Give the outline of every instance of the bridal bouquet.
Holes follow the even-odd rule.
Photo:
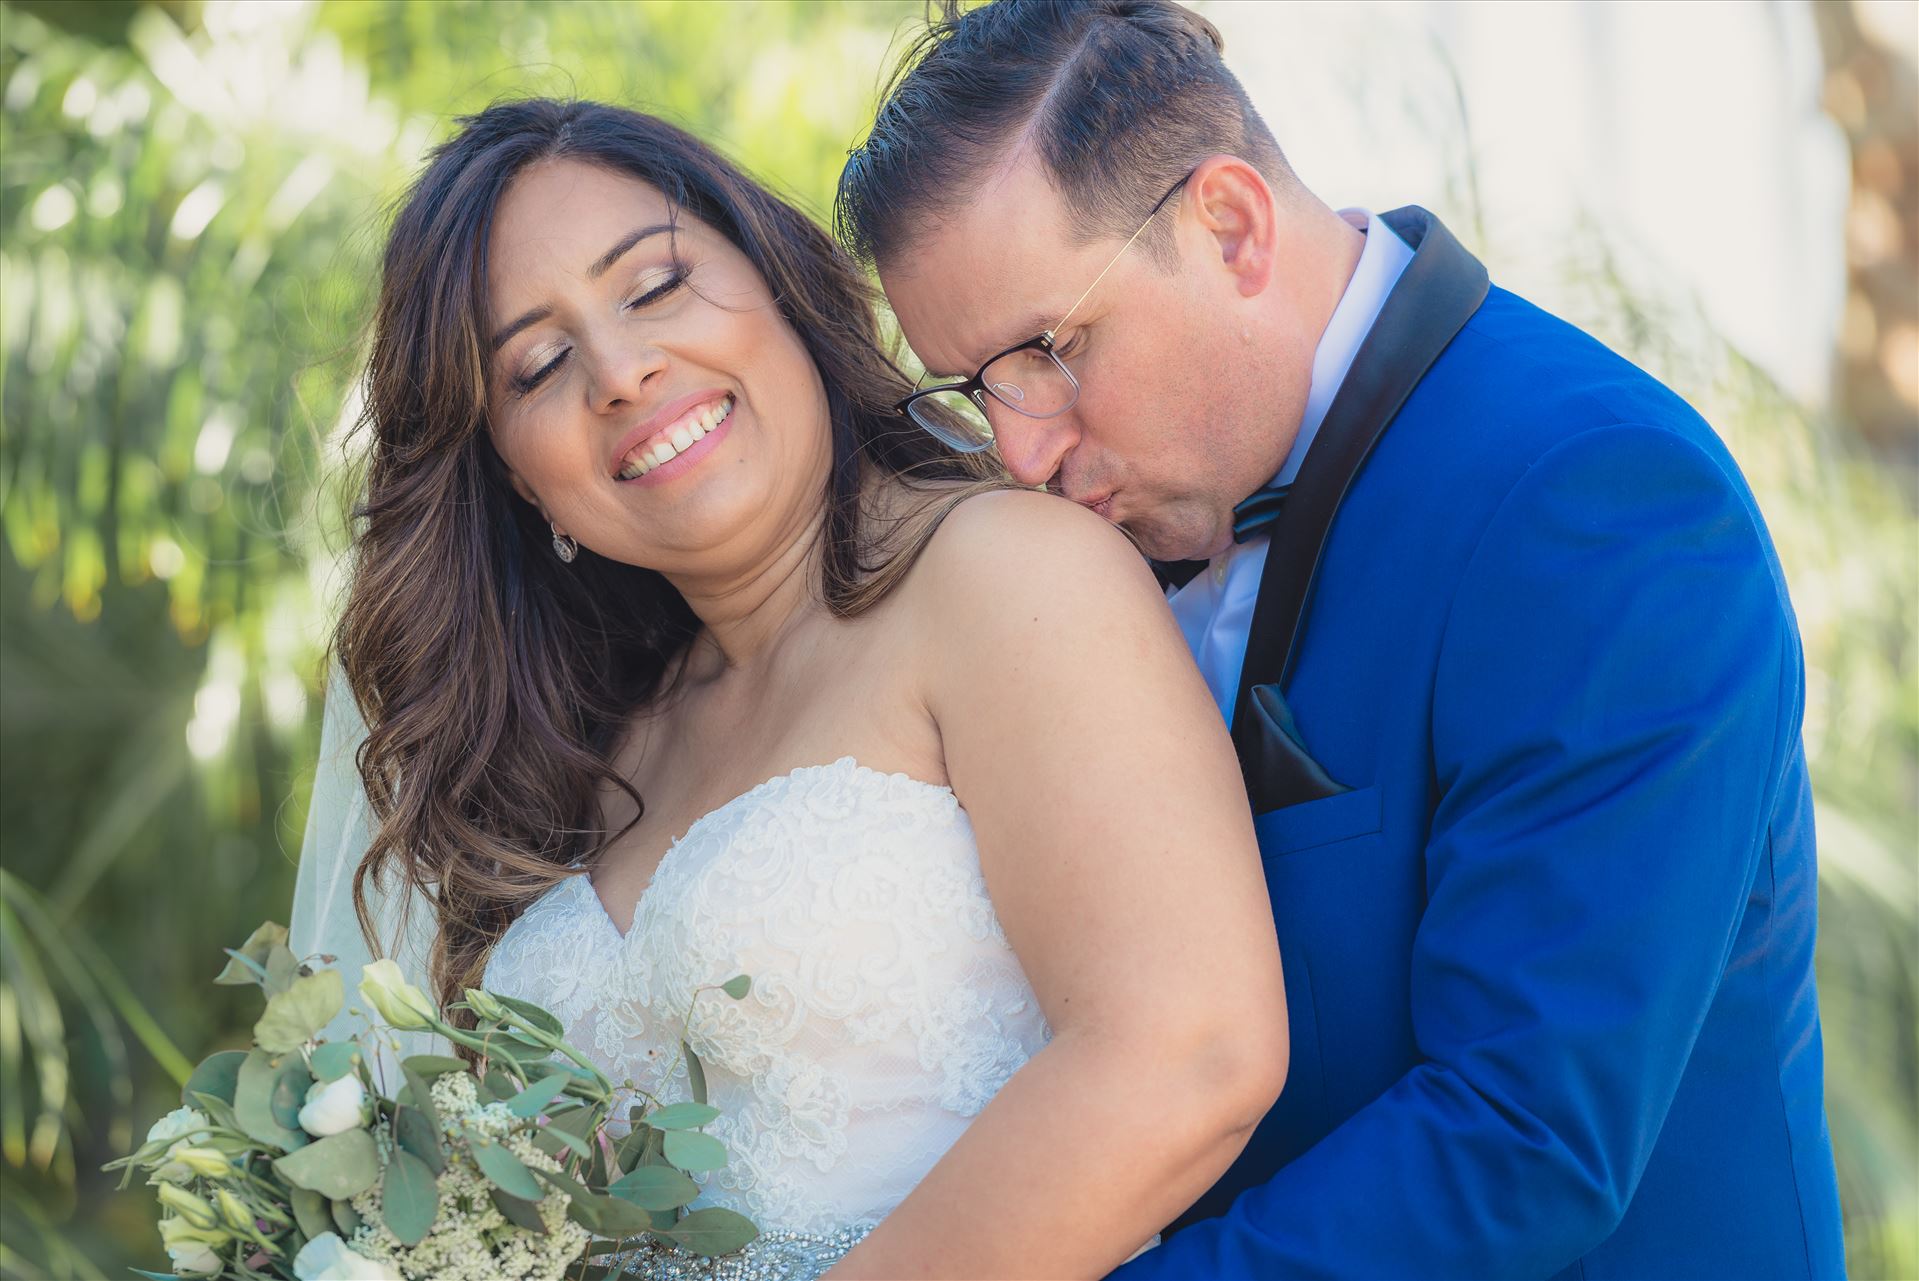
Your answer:
[[[701,1190],[691,1175],[723,1168],[725,1145],[701,1130],[719,1114],[705,1102],[704,1072],[690,1046],[683,1043],[694,1099],[666,1104],[633,1088],[629,1132],[616,1138],[606,1130],[619,1101],[614,1084],[563,1038],[560,1021],[537,1005],[473,988],[451,1010],[471,1010],[478,1028],[459,1029],[387,959],[365,967],[359,994],[392,1030],[429,1030],[477,1053],[477,1061],[417,1054],[399,1063],[403,1082],[389,1099],[373,1078],[371,1046],[379,1028],[341,1040],[318,1039],[344,1004],[341,976],[293,956],[283,927],[268,922],[235,950],[216,984],[258,983],[267,998],[250,1049],[215,1052],[191,1074],[179,1108],[155,1123],[141,1148],[103,1168],[145,1172],[159,1199],[159,1228],[174,1274],[134,1270],[149,1278],[180,1276],[311,1281],[605,1277],[615,1272],[592,1247],[650,1239],[710,1257],[740,1250],[758,1235],[751,1221],[722,1207],[688,1209]],[[741,1000],[750,986],[744,974],[714,989]]]

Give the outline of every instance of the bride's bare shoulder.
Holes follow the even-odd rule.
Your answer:
[[[1022,613],[1029,618],[1084,608],[1089,596],[1104,596],[1112,608],[1162,610],[1164,602],[1145,558],[1124,534],[1087,509],[1061,497],[1026,489],[1002,488],[958,496],[931,535],[904,587],[915,602],[915,611],[935,620],[961,619],[981,610]]]
[[[1122,532],[1086,508],[1062,497],[1033,490],[1007,488],[967,495],[950,511],[927,547],[930,568],[941,578],[958,572],[991,576],[1108,569],[1129,579],[1153,581],[1142,554]]]

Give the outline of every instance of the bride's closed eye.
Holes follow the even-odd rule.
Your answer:
[[[571,353],[571,347],[562,347],[528,372],[516,373],[508,382],[516,398],[525,396],[537,388],[562,366]],[[666,276],[625,303],[624,311],[636,311],[661,300],[678,290],[686,283],[688,272],[684,266],[676,264],[667,272]],[[530,359],[537,363],[544,353],[536,351]]]

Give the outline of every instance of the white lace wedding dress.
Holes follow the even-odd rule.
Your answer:
[[[708,1178],[700,1203],[737,1209],[761,1227],[762,1240],[716,1267],[673,1250],[646,1246],[627,1265],[652,1276],[816,1277],[901,1202],[1015,1071],[1047,1042],[1049,1031],[989,900],[970,823],[950,789],[844,760],[775,777],[702,817],[666,854],[623,937],[584,874],[558,884],[513,923],[487,963],[486,988],[539,1003],[564,1020],[569,1038],[617,1082],[629,1080],[664,1101],[690,1098],[679,1042],[684,1032],[701,1059],[718,1118],[707,1129],[730,1149],[727,1168]],[[743,973],[752,979],[745,1000],[695,990]]]

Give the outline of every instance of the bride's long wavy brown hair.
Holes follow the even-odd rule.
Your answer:
[[[832,459],[824,500],[825,532],[819,591],[829,609],[848,617],[876,603],[907,570],[946,511],[974,490],[1001,482],[990,458],[953,455],[891,410],[911,385],[883,348],[872,285],[825,231],[692,136],[653,117],[596,103],[529,100],[501,103],[464,120],[403,199],[387,245],[359,430],[370,432],[364,497],[356,509],[352,575],[333,647],[370,730],[357,759],[374,819],[374,837],[353,878],[356,914],[375,956],[383,951],[366,900],[369,876],[421,888],[438,916],[429,972],[443,1006],[479,984],[490,949],[526,905],[619,835],[602,830],[595,788],[607,782],[644,801],[608,764],[627,721],[658,691],[664,672],[698,627],[690,608],[659,573],[580,550],[563,564],[537,511],[512,490],[487,428],[484,287],[489,229],[503,193],[530,164],[565,157],[633,176],[661,191],[675,209],[717,229],[752,261],[820,371],[830,415]],[[878,472],[931,491],[914,520],[886,522],[861,509],[862,482]]]

